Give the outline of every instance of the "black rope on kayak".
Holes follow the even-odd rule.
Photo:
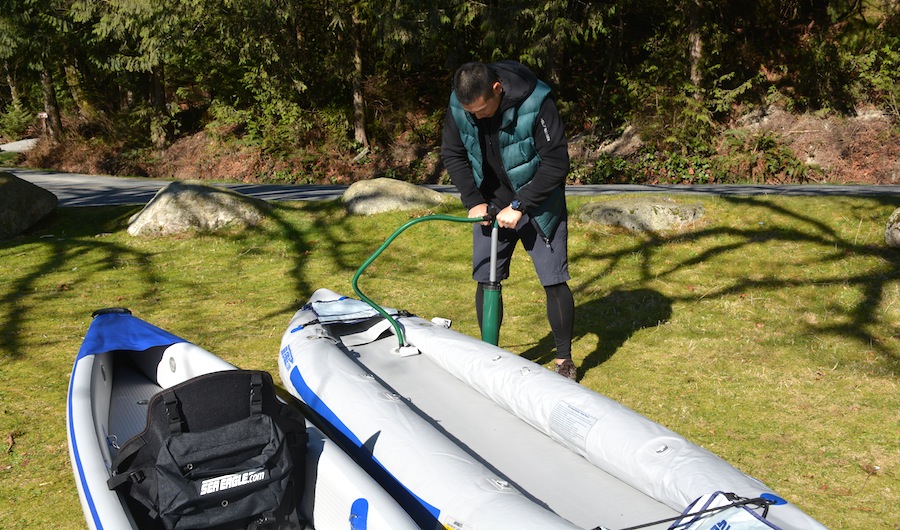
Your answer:
[[[752,505],[763,509],[762,517],[765,518],[768,512],[768,507],[777,501],[760,497],[748,499],[738,497],[738,496],[732,493],[726,495],[732,503],[725,505],[706,509],[669,518],[659,520],[635,526],[624,528],[619,530],[635,530],[649,527],[664,523],[680,520],[733,507]],[[602,526],[598,526],[591,530],[611,530]],[[675,527],[684,526],[694,521],[674,525]]]

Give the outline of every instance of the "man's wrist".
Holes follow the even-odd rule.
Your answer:
[[[510,207],[514,210],[525,213],[525,207],[523,203],[517,198],[515,198],[510,202]]]

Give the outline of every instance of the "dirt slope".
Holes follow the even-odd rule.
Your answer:
[[[261,182],[345,184],[375,176],[393,175],[419,181],[438,182],[442,174],[437,147],[412,144],[403,137],[357,161],[354,153],[311,153],[293,160],[277,160],[249,147],[226,146],[202,132],[178,140],[163,152],[130,159],[122,158],[115,147],[70,141],[56,147],[44,141],[26,155],[25,165],[71,172],[94,174],[137,175],[176,179],[210,179]],[[744,117],[737,126],[755,132],[773,132],[790,148],[798,159],[823,168],[824,182],[839,183],[893,184],[900,181],[900,130],[884,113],[872,110],[861,111],[852,117],[797,115],[772,108]],[[574,145],[570,149],[575,165],[581,156],[587,156]]]

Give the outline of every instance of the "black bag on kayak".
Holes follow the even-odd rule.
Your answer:
[[[177,529],[214,528],[222,529],[271,528],[296,528],[300,526],[296,506],[304,486],[307,435],[303,416],[299,411],[279,401],[270,374],[259,371],[229,370],[202,375],[158,393],[149,401],[147,427],[123,446],[113,462],[113,475],[108,482],[109,487],[125,494],[133,515],[141,527]]]

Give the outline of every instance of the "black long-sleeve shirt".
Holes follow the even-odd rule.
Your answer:
[[[515,193],[500,158],[498,133],[504,110],[519,104],[532,93],[537,80],[533,73],[521,64],[510,61],[503,61],[492,65],[498,71],[503,89],[501,105],[493,117],[476,121],[482,151],[484,180],[480,189],[476,186],[471,166],[457,126],[448,108],[443,131],[441,157],[452,181],[459,191],[464,207],[471,208],[482,203],[492,204],[501,209],[509,205],[513,198],[517,197],[527,210],[543,202],[553,190],[564,185],[569,169],[568,147],[563,124],[554,101],[550,98],[545,99],[536,118],[533,133],[537,152],[540,157],[540,164],[532,181]]]

